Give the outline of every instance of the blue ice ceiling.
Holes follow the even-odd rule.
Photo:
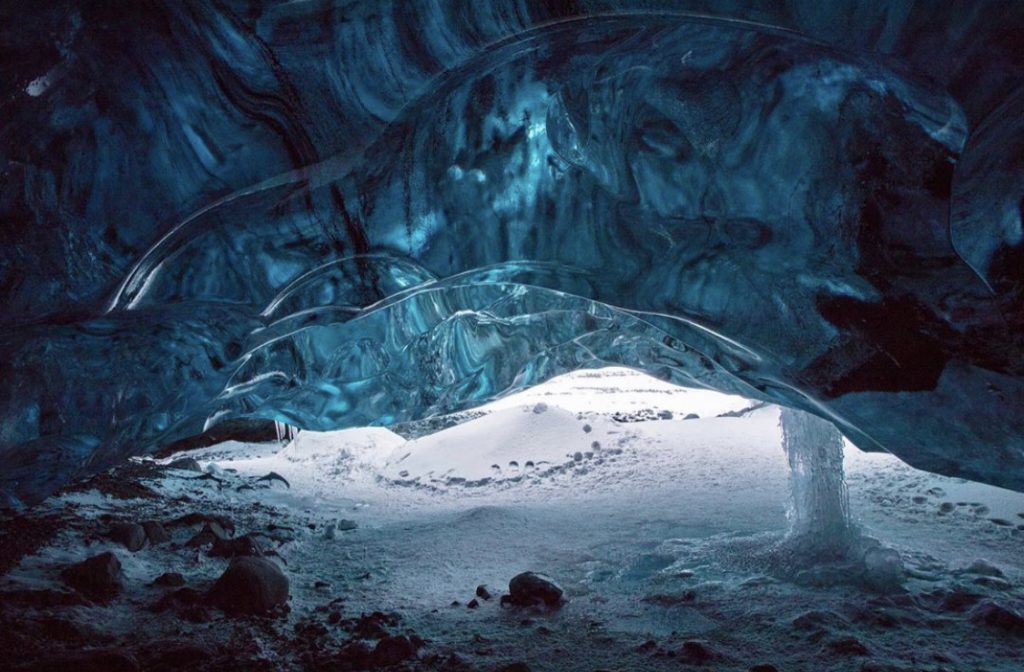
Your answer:
[[[1024,3],[533,1],[310,2],[58,2],[0,10],[0,106],[0,294],[0,487],[9,501],[33,501],[67,481],[231,418],[269,417],[314,430],[395,422],[467,407],[569,370],[621,363],[675,381],[780,402],[829,417],[863,450],[888,450],[918,467],[1024,490],[1024,368],[1021,211],[1024,206]]]

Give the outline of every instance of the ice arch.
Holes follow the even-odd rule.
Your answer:
[[[775,401],[828,417],[862,449],[891,451],[922,468],[1024,489],[1024,393],[1021,377],[1021,115],[1022,57],[1011,36],[1022,24],[1021,8],[1000,2],[959,8],[796,2],[764,10],[757,3],[661,12],[649,3],[230,3],[216,8],[155,3],[113,10],[102,3],[67,3],[29,17],[33,30],[2,36],[19,63],[19,92],[1,134],[9,176],[3,192],[5,325],[0,334],[3,482],[9,495],[29,501],[78,475],[229,418],[257,416],[317,429],[400,420],[465,407],[575,368],[623,363],[672,380]],[[63,37],[56,47],[35,48],[54,31]]]

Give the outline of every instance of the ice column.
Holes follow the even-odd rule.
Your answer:
[[[790,512],[790,539],[808,551],[825,555],[845,554],[851,538],[848,495],[844,479],[843,462],[843,437],[831,422],[805,412],[783,407],[781,414],[781,423],[784,449],[787,455],[791,471],[792,502]]]

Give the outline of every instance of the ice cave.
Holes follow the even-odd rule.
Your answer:
[[[443,670],[492,672],[682,670],[911,672],[1024,670],[1024,1],[1001,0],[12,0],[0,4],[0,537],[0,665],[14,670]]]

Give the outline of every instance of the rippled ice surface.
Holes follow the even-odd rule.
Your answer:
[[[900,551],[910,574],[906,593],[878,596],[853,586],[799,586],[772,578],[764,553],[785,532],[789,469],[781,447],[776,406],[738,413],[751,405],[747,400],[674,387],[628,371],[608,370],[568,376],[483,409],[487,414],[409,441],[381,428],[320,434],[305,433],[284,450],[228,443],[207,450],[204,458],[255,476],[275,469],[292,481],[292,490],[274,489],[273,498],[316,519],[354,518],[362,527],[331,542],[313,535],[289,551],[300,592],[322,577],[343,588],[352,610],[390,608],[404,612],[422,635],[475,653],[482,666],[504,658],[528,660],[532,669],[677,669],[680,661],[657,652],[676,651],[684,640],[698,638],[721,655],[715,669],[741,669],[767,661],[782,669],[1018,669],[1016,642],[1001,631],[970,622],[970,610],[951,611],[942,604],[959,592],[1021,607],[1022,564],[1019,552],[1024,514],[1024,495],[916,471],[888,455],[865,454],[847,445],[846,462],[853,517],[866,532]],[[557,615],[511,613],[488,601],[475,611],[464,608],[479,583],[501,592],[511,575],[529,569],[547,572],[563,583],[572,602]],[[959,571],[981,557],[1000,567],[1007,578],[996,581]]]

